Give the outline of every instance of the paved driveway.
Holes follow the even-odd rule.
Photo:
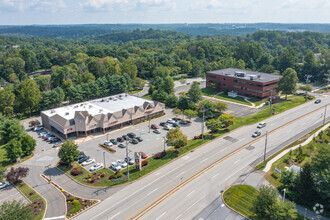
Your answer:
[[[117,147],[117,145],[113,146],[113,147],[117,152],[113,154],[108,152],[104,150],[100,147],[98,145],[102,143],[108,139],[115,139],[120,136],[127,134],[127,133],[132,132],[139,136],[143,137],[143,142],[136,144],[129,144],[129,156],[134,158],[134,152],[144,151],[149,157],[163,150],[164,148],[164,138],[162,138],[166,136],[167,131],[160,126],[161,134],[155,134],[151,128],[149,133],[148,121],[140,124],[128,127],[108,133],[108,135],[103,135],[96,137],[90,136],[88,141],[84,141],[79,144],[79,150],[84,151],[86,155],[96,160],[96,162],[104,162],[103,153],[105,151],[105,164],[109,167],[110,163],[115,161],[119,159],[124,159],[126,156],[126,149]],[[183,133],[187,135],[189,140],[190,139],[201,133],[201,129],[202,123],[201,119],[195,118],[197,119],[193,119],[191,125],[186,125],[181,127]],[[167,118],[173,118],[174,116],[171,109],[167,109],[165,116],[151,120],[151,124],[155,124],[159,125],[159,123],[167,120]],[[89,165],[85,167],[88,169],[93,165]]]
[[[0,189],[0,205],[1,205],[6,201],[18,200],[22,200],[23,202],[28,204],[29,202],[14,186],[10,185],[2,189]]]

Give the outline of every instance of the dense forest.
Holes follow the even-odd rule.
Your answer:
[[[144,80],[149,79],[151,84],[149,92],[152,98],[164,102],[170,106],[174,106],[177,101],[173,94],[173,81],[182,78],[203,76],[206,71],[217,69],[232,67],[276,74],[281,74],[288,68],[294,69],[297,73],[300,81],[304,81],[307,75],[312,75],[311,81],[325,82],[329,75],[330,63],[330,34],[310,32],[298,32],[260,31],[244,36],[222,35],[223,34],[195,36],[183,33],[150,29],[146,30],[137,30],[104,34],[92,37],[70,39],[0,36],[0,83],[5,89],[0,90],[0,111],[6,115],[28,114],[32,112],[59,106],[65,101],[76,102],[118,93],[141,89],[144,84]],[[43,70],[50,70],[47,74],[43,74]]]

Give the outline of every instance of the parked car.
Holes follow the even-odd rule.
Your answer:
[[[178,123],[173,123],[173,127],[180,127],[182,126]]]
[[[259,131],[255,131],[252,136],[253,137],[257,137],[261,135],[261,132]]]
[[[123,142],[124,140],[124,138],[122,137],[118,137],[117,140],[119,142]]]
[[[115,171],[120,171],[121,170],[121,166],[116,163],[117,162],[112,162],[110,166],[110,170],[111,169]]]
[[[90,169],[90,171],[93,171],[91,172],[98,170],[98,169],[102,169],[104,167],[103,163],[97,163],[93,165]]]
[[[125,160],[129,165],[133,165],[135,163],[133,159],[129,157],[126,157]]]
[[[60,146],[62,142],[60,141],[56,142],[55,142],[53,146],[55,148]]]
[[[124,140],[130,140],[130,137],[128,135],[124,135],[122,136]]]
[[[0,182],[0,189],[2,189],[10,185],[10,183],[8,182]]]
[[[43,126],[37,126],[39,127],[35,127],[34,130],[35,131],[39,131],[43,129]]]
[[[153,131],[154,133],[158,134],[162,133],[157,129]]]
[[[110,141],[106,141],[105,140],[104,145],[109,146],[109,147],[113,145]]]
[[[126,148],[126,145],[122,143],[121,143],[117,146],[120,148]]]
[[[81,157],[85,157],[85,156],[84,152],[80,151],[79,154],[78,160],[79,159],[83,158]]]
[[[80,164],[83,163],[83,162],[88,160],[90,157],[88,156],[89,157],[85,156],[81,158],[78,160],[79,165]]]
[[[47,132],[44,131],[44,132],[39,133],[39,137],[41,137],[42,138]]]
[[[127,136],[131,138],[135,138],[137,136],[135,134],[131,132],[132,133],[128,133]]]
[[[91,164],[95,162],[95,161],[94,157],[93,159],[89,159],[83,162],[82,165],[83,166],[85,166]]]
[[[173,127],[168,124],[169,125],[164,126],[164,129],[167,130],[173,129]]]
[[[167,119],[167,123],[173,124],[174,122],[175,124],[175,121],[171,119]]]
[[[262,128],[266,126],[266,123],[264,122],[260,122],[257,127],[258,128]]]
[[[127,167],[127,163],[123,160],[117,160],[117,164],[121,166],[123,168]]]
[[[56,137],[51,137],[51,138],[47,140],[51,143],[53,143],[58,142],[60,139]]]
[[[110,139],[110,141],[113,145],[117,145],[118,143],[119,142],[115,139]]]
[[[147,155],[143,152],[142,151],[140,152],[141,156],[142,159],[146,159],[147,157]]]
[[[159,129],[159,127],[157,125],[153,124],[151,126],[152,129]]]
[[[143,140],[143,139],[144,138],[140,137],[135,138],[140,142],[144,141]]]
[[[140,142],[135,138],[134,138],[130,140],[130,143],[134,144],[138,144]]]
[[[315,102],[315,104],[317,104],[321,102],[321,100],[320,99],[316,99]]]
[[[160,125],[161,126],[165,126],[166,124],[166,122],[160,122],[159,126]]]

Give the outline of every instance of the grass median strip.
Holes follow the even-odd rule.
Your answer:
[[[38,220],[44,219],[43,218],[44,214],[46,210],[46,202],[44,198],[40,196],[37,192],[24,182],[23,181],[20,183],[16,184],[17,189],[24,194],[26,198],[30,200],[31,204],[32,213],[33,219]]]

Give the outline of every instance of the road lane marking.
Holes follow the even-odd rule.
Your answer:
[[[175,220],[179,219],[183,214],[181,214],[175,218]]]
[[[219,173],[216,174],[212,177],[212,179],[219,175]]]
[[[227,148],[223,148],[222,150],[219,151],[221,152],[227,149],[229,147],[225,147]]]
[[[147,194],[146,196],[147,196],[151,194],[157,190],[159,189],[157,188]]]
[[[55,217],[44,218],[44,220],[48,220],[59,219],[65,219],[66,216],[64,214],[63,216],[59,216]]]
[[[188,197],[196,190],[193,190],[193,191],[189,193],[186,197]]]
[[[187,209],[185,210],[187,211],[192,208],[192,207],[198,203],[203,199],[206,197],[204,196],[202,197],[194,203]]]
[[[239,158],[238,160],[234,162],[234,164],[238,163],[240,160]]]
[[[163,214],[156,218],[156,220],[160,219],[160,218],[166,214],[166,212],[163,213]]]
[[[112,219],[121,213],[122,212],[118,212],[118,213],[114,215],[110,218],[108,220]]]
[[[178,177],[184,174],[186,172],[182,172],[175,177]]]
[[[154,175],[157,176],[161,174],[160,172],[159,172]]]
[[[201,161],[199,162],[201,163],[206,162],[204,161],[208,160],[208,158],[206,158]]]

